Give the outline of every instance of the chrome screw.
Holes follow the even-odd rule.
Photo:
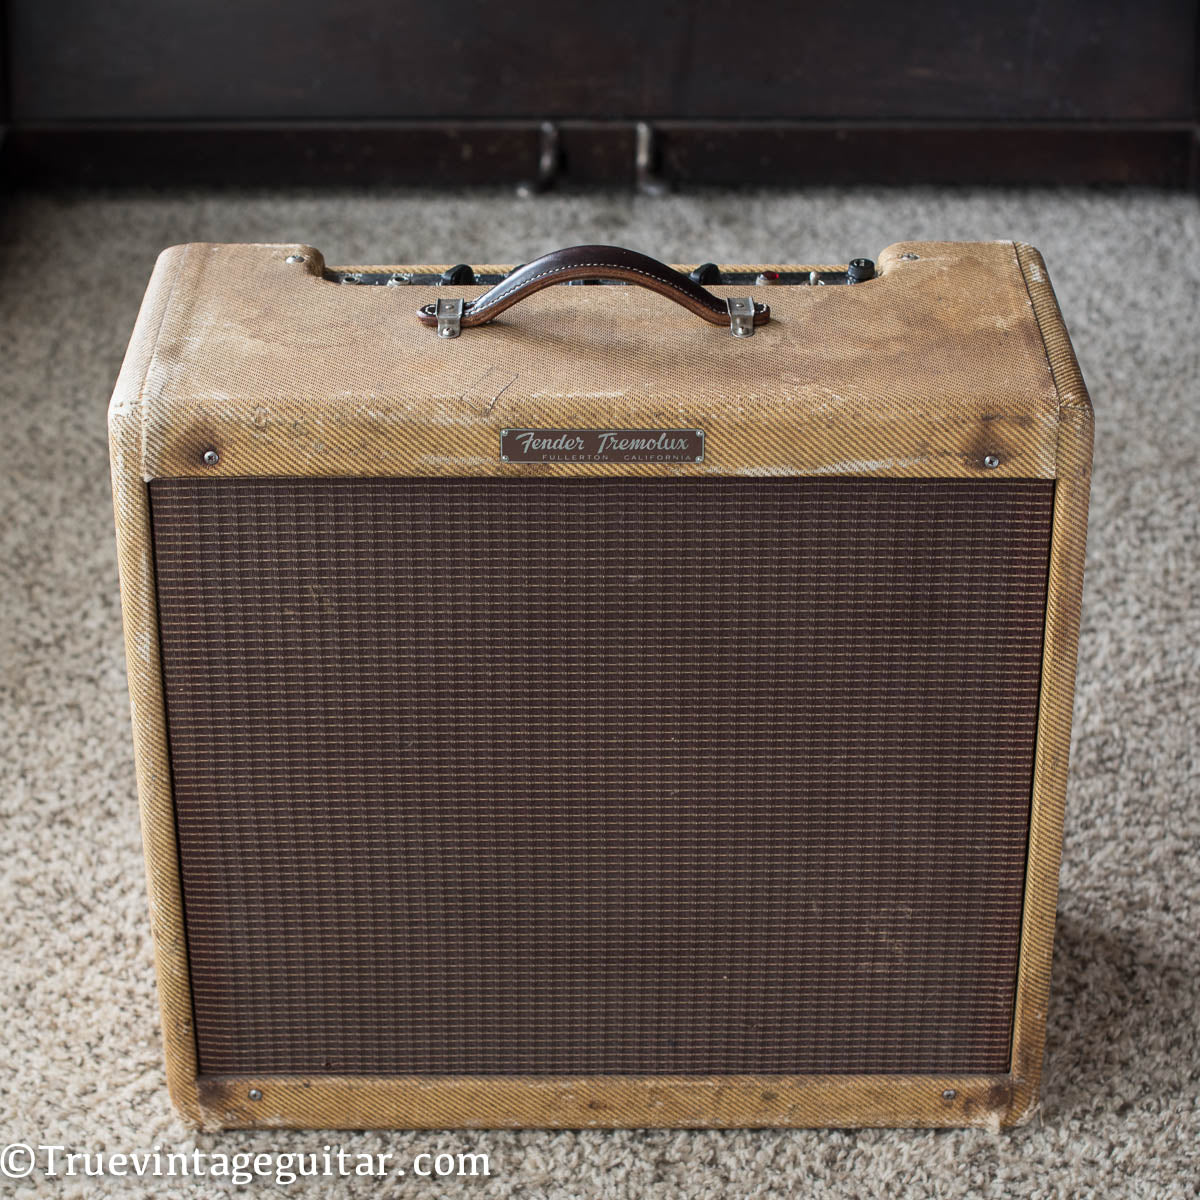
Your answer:
[[[248,1092],[248,1098],[252,1101],[258,1101],[262,1099],[262,1093],[260,1089],[256,1088],[251,1088]]]
[[[214,466],[220,461],[218,452],[214,449],[208,449],[203,454],[202,459],[205,465],[210,466]]]
[[[918,260],[919,256],[908,251],[900,256],[901,259],[907,261],[914,261]]]
[[[957,1095],[956,1089],[947,1089],[942,1092],[942,1097],[944,1100],[951,1101],[955,1099]]]
[[[1000,458],[995,454],[986,454],[983,459],[983,467],[990,469],[996,469],[1000,464]]]
[[[305,256],[296,254],[293,254],[286,257],[285,261],[290,264],[297,264],[306,261]]]

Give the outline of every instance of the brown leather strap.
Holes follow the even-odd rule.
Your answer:
[[[577,279],[614,280],[647,288],[674,301],[711,323],[728,327],[730,318],[726,302],[686,276],[659,261],[634,251],[611,246],[583,245],[552,252],[525,265],[473,301],[464,303],[460,327],[467,328],[488,323],[506,309],[544,287]],[[417,311],[418,319],[427,326],[437,327],[435,305],[425,305]],[[769,305],[756,303],[753,322],[756,326],[770,321]]]

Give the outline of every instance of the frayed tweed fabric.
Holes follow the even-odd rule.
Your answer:
[[[424,1150],[487,1153],[491,1176],[298,1181],[283,1194],[559,1198],[861,1196],[1194,1196],[1200,1186],[1200,774],[1200,604],[1195,604],[1200,538],[1200,208],[1193,197],[1111,192],[827,192],[663,197],[558,195],[523,201],[509,195],[152,193],[8,196],[0,210],[0,485],[4,515],[0,569],[0,801],[5,839],[0,940],[0,1142],[50,1143],[82,1151],[312,1152],[336,1144],[350,1153],[391,1151],[399,1165]],[[902,239],[1026,239],[1044,252],[1097,410],[1097,437],[1072,761],[1043,1101],[1031,1124],[1005,1133],[892,1131],[489,1133],[192,1133],[172,1113],[165,1090],[139,837],[110,504],[104,411],[155,254],[179,241],[296,241],[321,246],[330,262],[525,261],[553,247],[591,241],[631,245],[668,261],[845,261]],[[36,1173],[16,1195],[195,1197],[240,1190],[221,1180],[43,1179]]]

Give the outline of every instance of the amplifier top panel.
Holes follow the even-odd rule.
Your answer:
[[[1060,408],[1088,404],[1039,254],[1021,243],[909,243],[841,267],[733,266],[691,271],[692,279],[722,279],[682,297],[668,285],[690,269],[624,267],[623,280],[643,285],[586,287],[589,250],[601,261],[610,247],[579,247],[572,262],[552,268],[327,267],[320,252],[305,245],[190,244],[172,247],[160,257],[110,410],[114,437],[142,479],[207,475],[719,474],[1054,478]],[[662,463],[513,463],[499,453],[505,429],[596,429],[702,429],[706,439],[704,458]]]

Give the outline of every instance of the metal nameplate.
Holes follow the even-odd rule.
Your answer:
[[[502,429],[500,452],[502,461],[514,463],[591,462],[604,463],[702,462],[704,458],[705,437],[703,429],[683,429],[665,430],[625,429],[588,430],[574,429]]]

